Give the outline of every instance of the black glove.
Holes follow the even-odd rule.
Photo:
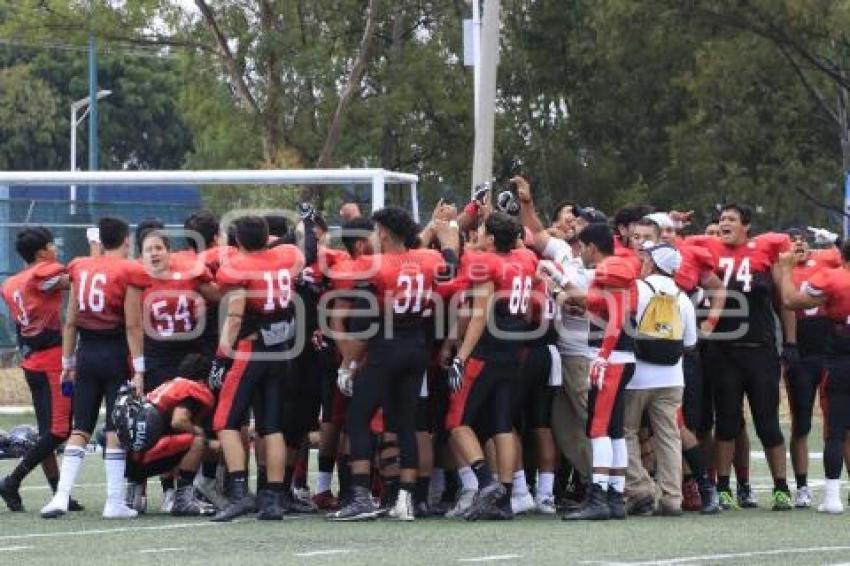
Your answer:
[[[463,361],[457,357],[454,357],[448,369],[447,376],[448,386],[451,392],[457,393],[462,389],[465,366]]]
[[[781,360],[787,365],[792,365],[798,363],[800,359],[800,356],[798,348],[796,344],[784,343],[782,347]]]
[[[315,209],[312,204],[305,202],[301,202],[296,207],[296,211],[299,217],[303,220],[312,219],[315,214]]]
[[[473,201],[477,202],[480,205],[485,203],[487,199],[490,188],[490,183],[483,183],[476,186],[473,190]]]
[[[501,191],[497,197],[496,207],[501,211],[512,216],[518,215],[520,210],[520,205],[513,193],[509,191]]]
[[[232,358],[220,355],[216,355],[212,362],[208,380],[208,386],[214,391],[218,391],[222,386],[225,376],[230,369],[233,363]]]

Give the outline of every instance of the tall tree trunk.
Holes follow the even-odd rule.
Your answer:
[[[282,66],[280,52],[275,42],[267,41],[264,54],[263,69],[267,83],[266,102],[262,112],[262,122],[264,157],[267,165],[273,166],[279,165],[280,153],[284,146],[281,107],[283,93],[282,80]],[[280,20],[275,0],[262,0],[260,6],[260,23],[263,36],[267,38],[274,37],[277,33],[282,33]]]

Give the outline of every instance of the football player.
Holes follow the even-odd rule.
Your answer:
[[[114,432],[112,410],[119,389],[130,377],[139,390],[144,389],[143,333],[141,319],[141,292],[146,274],[139,263],[127,259],[129,251],[129,226],[119,218],[105,217],[99,220],[98,226],[103,256],[77,258],[69,264],[70,290],[62,343],[62,381],[73,382],[73,429],[64,451],[58,487],[53,499],[40,511],[43,518],[56,518],[68,512],[71,489],[75,483],[86,452],[85,448],[95,428],[99,409],[104,399],[106,404],[106,447],[104,452],[107,486],[107,498],[103,511],[103,518],[115,519],[134,518],[138,513],[124,503],[126,454]]]
[[[10,511],[24,511],[19,491],[20,482],[39,464],[43,463],[48,482],[55,493],[58,482],[55,449],[69,437],[71,422],[71,395],[63,393],[60,379],[62,351],[61,347],[60,314],[63,289],[68,289],[68,279],[64,266],[58,262],[52,234],[44,228],[25,228],[16,236],[15,249],[26,265],[23,270],[5,281],[0,292],[14,322],[19,351],[22,359],[21,366],[33,400],[39,431],[38,441],[29,449],[12,472],[0,481],[0,494]],[[76,501],[70,500],[69,510],[82,509]]]

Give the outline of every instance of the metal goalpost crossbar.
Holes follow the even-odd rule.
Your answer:
[[[410,185],[411,211],[415,219],[419,221],[419,209],[417,195],[418,175],[377,169],[305,169],[301,170],[206,170],[160,171],[30,171],[0,172],[0,185],[17,186],[65,186],[176,185],[360,185],[371,186],[371,201],[372,211],[382,208],[386,202],[386,184]]]

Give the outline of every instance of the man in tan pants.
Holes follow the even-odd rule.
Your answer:
[[[562,354],[562,370],[563,382],[553,398],[552,417],[552,428],[558,448],[571,463],[584,480],[589,480],[591,467],[590,445],[585,432],[587,419],[589,361],[585,356],[563,355],[563,346],[559,344]]]
[[[684,348],[694,347],[697,339],[694,307],[688,297],[678,289],[672,277],[681,264],[681,254],[669,244],[655,244],[649,243],[643,252],[642,279],[637,282],[638,299],[635,319],[639,328],[651,302],[657,298],[674,301],[670,321],[655,319],[655,325],[667,328],[679,323],[682,335],[672,359],[679,358],[675,363],[655,358],[659,354],[640,349],[640,334],[636,339],[636,365],[634,375],[626,388],[624,428],[629,458],[626,480],[627,508],[631,514],[647,514],[656,512],[662,515],[678,516],[682,513],[681,504],[682,460],[681,439],[678,421],[684,386],[682,355]],[[653,437],[657,474],[657,487],[642,463],[638,435],[644,413],[648,414]],[[655,339],[656,344],[667,341]]]

